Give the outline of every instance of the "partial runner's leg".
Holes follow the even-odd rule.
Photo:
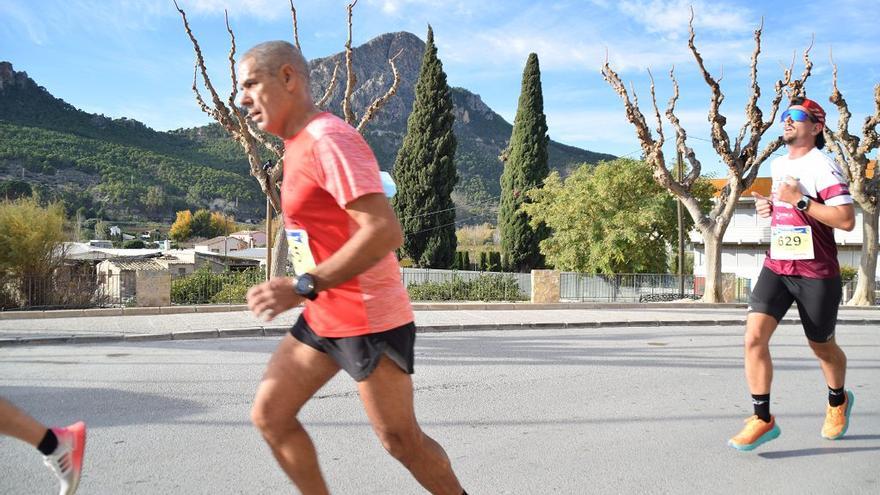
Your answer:
[[[14,437],[28,443],[37,449],[47,432],[48,428],[44,425],[32,417],[2,398],[0,398],[0,434]]]
[[[269,445],[280,466],[303,494],[329,494],[327,487],[321,474],[314,445],[297,417],[299,410],[320,388],[336,374],[339,369],[335,362],[325,354],[305,344],[289,334],[284,337],[269,362],[263,378],[258,388],[251,414],[252,421]]]
[[[411,376],[403,371],[386,356],[383,356],[379,364],[368,378],[358,383],[359,392],[368,416],[379,439],[388,452],[402,463],[425,489],[434,494],[462,495],[463,491],[451,467],[450,460],[441,446],[421,430],[416,419],[413,406],[413,389]]]

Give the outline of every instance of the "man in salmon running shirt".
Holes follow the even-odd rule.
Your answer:
[[[771,247],[750,298],[745,338],[745,370],[754,410],[741,432],[729,440],[728,444],[739,450],[750,450],[779,436],[780,429],[770,411],[770,389],[772,378],[772,364],[769,349],[770,338],[792,303],[796,302],[806,337],[819,362],[828,387],[828,405],[821,435],[828,440],[838,439],[846,433],[854,397],[851,391],[844,389],[847,358],[836,342],[835,330],[842,289],[833,228],[851,231],[854,227],[854,210],[847,184],[838,165],[821,151],[824,146],[825,112],[817,102],[804,98],[794,98],[780,119],[784,127],[783,138],[789,154],[777,158],[770,164],[773,183],[771,199],[753,192],[758,215],[771,218]]]
[[[421,431],[414,414],[412,381],[415,332],[414,317],[394,252],[402,243],[402,229],[383,191],[377,161],[368,145],[356,130],[342,120],[315,107],[310,93],[308,65],[297,48],[283,40],[259,44],[243,55],[238,68],[240,103],[260,129],[284,139],[282,210],[291,258],[297,277],[277,277],[250,289],[247,295],[249,308],[266,321],[305,302],[303,313],[272,355],[257,391],[251,416],[284,471],[303,494],[329,494],[320,470],[314,445],[296,416],[304,404],[342,368],[357,381],[358,392],[373,429],[388,452],[401,462],[425,489],[434,494],[460,495],[464,493],[441,446]]]

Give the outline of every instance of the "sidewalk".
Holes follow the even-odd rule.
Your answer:
[[[269,322],[261,322],[241,305],[146,308],[70,310],[36,312],[0,312],[0,346],[19,345],[104,343],[118,341],[144,341],[267,336],[283,335],[297,319],[300,309],[292,310]],[[414,304],[416,323],[420,332],[445,332],[481,330],[515,330],[527,328],[597,328],[651,326],[712,326],[745,324],[746,306],[741,304],[709,304],[693,303],[609,304],[575,303],[545,304],[463,303],[459,304]],[[839,324],[880,326],[880,307],[841,307],[838,319]],[[797,311],[793,306],[781,324],[800,324]]]

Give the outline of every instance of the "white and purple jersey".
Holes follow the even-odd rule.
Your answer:
[[[840,272],[833,229],[787,203],[776,199],[777,188],[789,177],[799,178],[801,192],[815,202],[831,206],[853,203],[847,183],[839,167],[833,160],[818,149],[814,148],[805,155],[794,160],[785,156],[774,159],[771,164],[773,206],[771,228],[774,233],[773,242],[782,244],[781,236],[790,240],[798,234],[807,236],[802,238],[805,244],[809,244],[809,250],[799,250],[796,256],[786,256],[782,249],[773,254],[774,248],[767,252],[764,266],[779,275],[824,279],[838,276]],[[797,233],[793,236],[786,237],[786,233]],[[789,253],[794,253],[794,248],[790,248]],[[801,244],[801,239],[796,239],[797,243]]]

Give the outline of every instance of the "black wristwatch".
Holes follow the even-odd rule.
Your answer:
[[[800,200],[795,204],[796,208],[800,211],[805,211],[807,210],[809,206],[811,201],[809,197],[805,195],[803,195]]]
[[[314,277],[308,273],[306,273],[297,277],[294,281],[294,290],[296,294],[310,300],[315,300],[318,296]]]

